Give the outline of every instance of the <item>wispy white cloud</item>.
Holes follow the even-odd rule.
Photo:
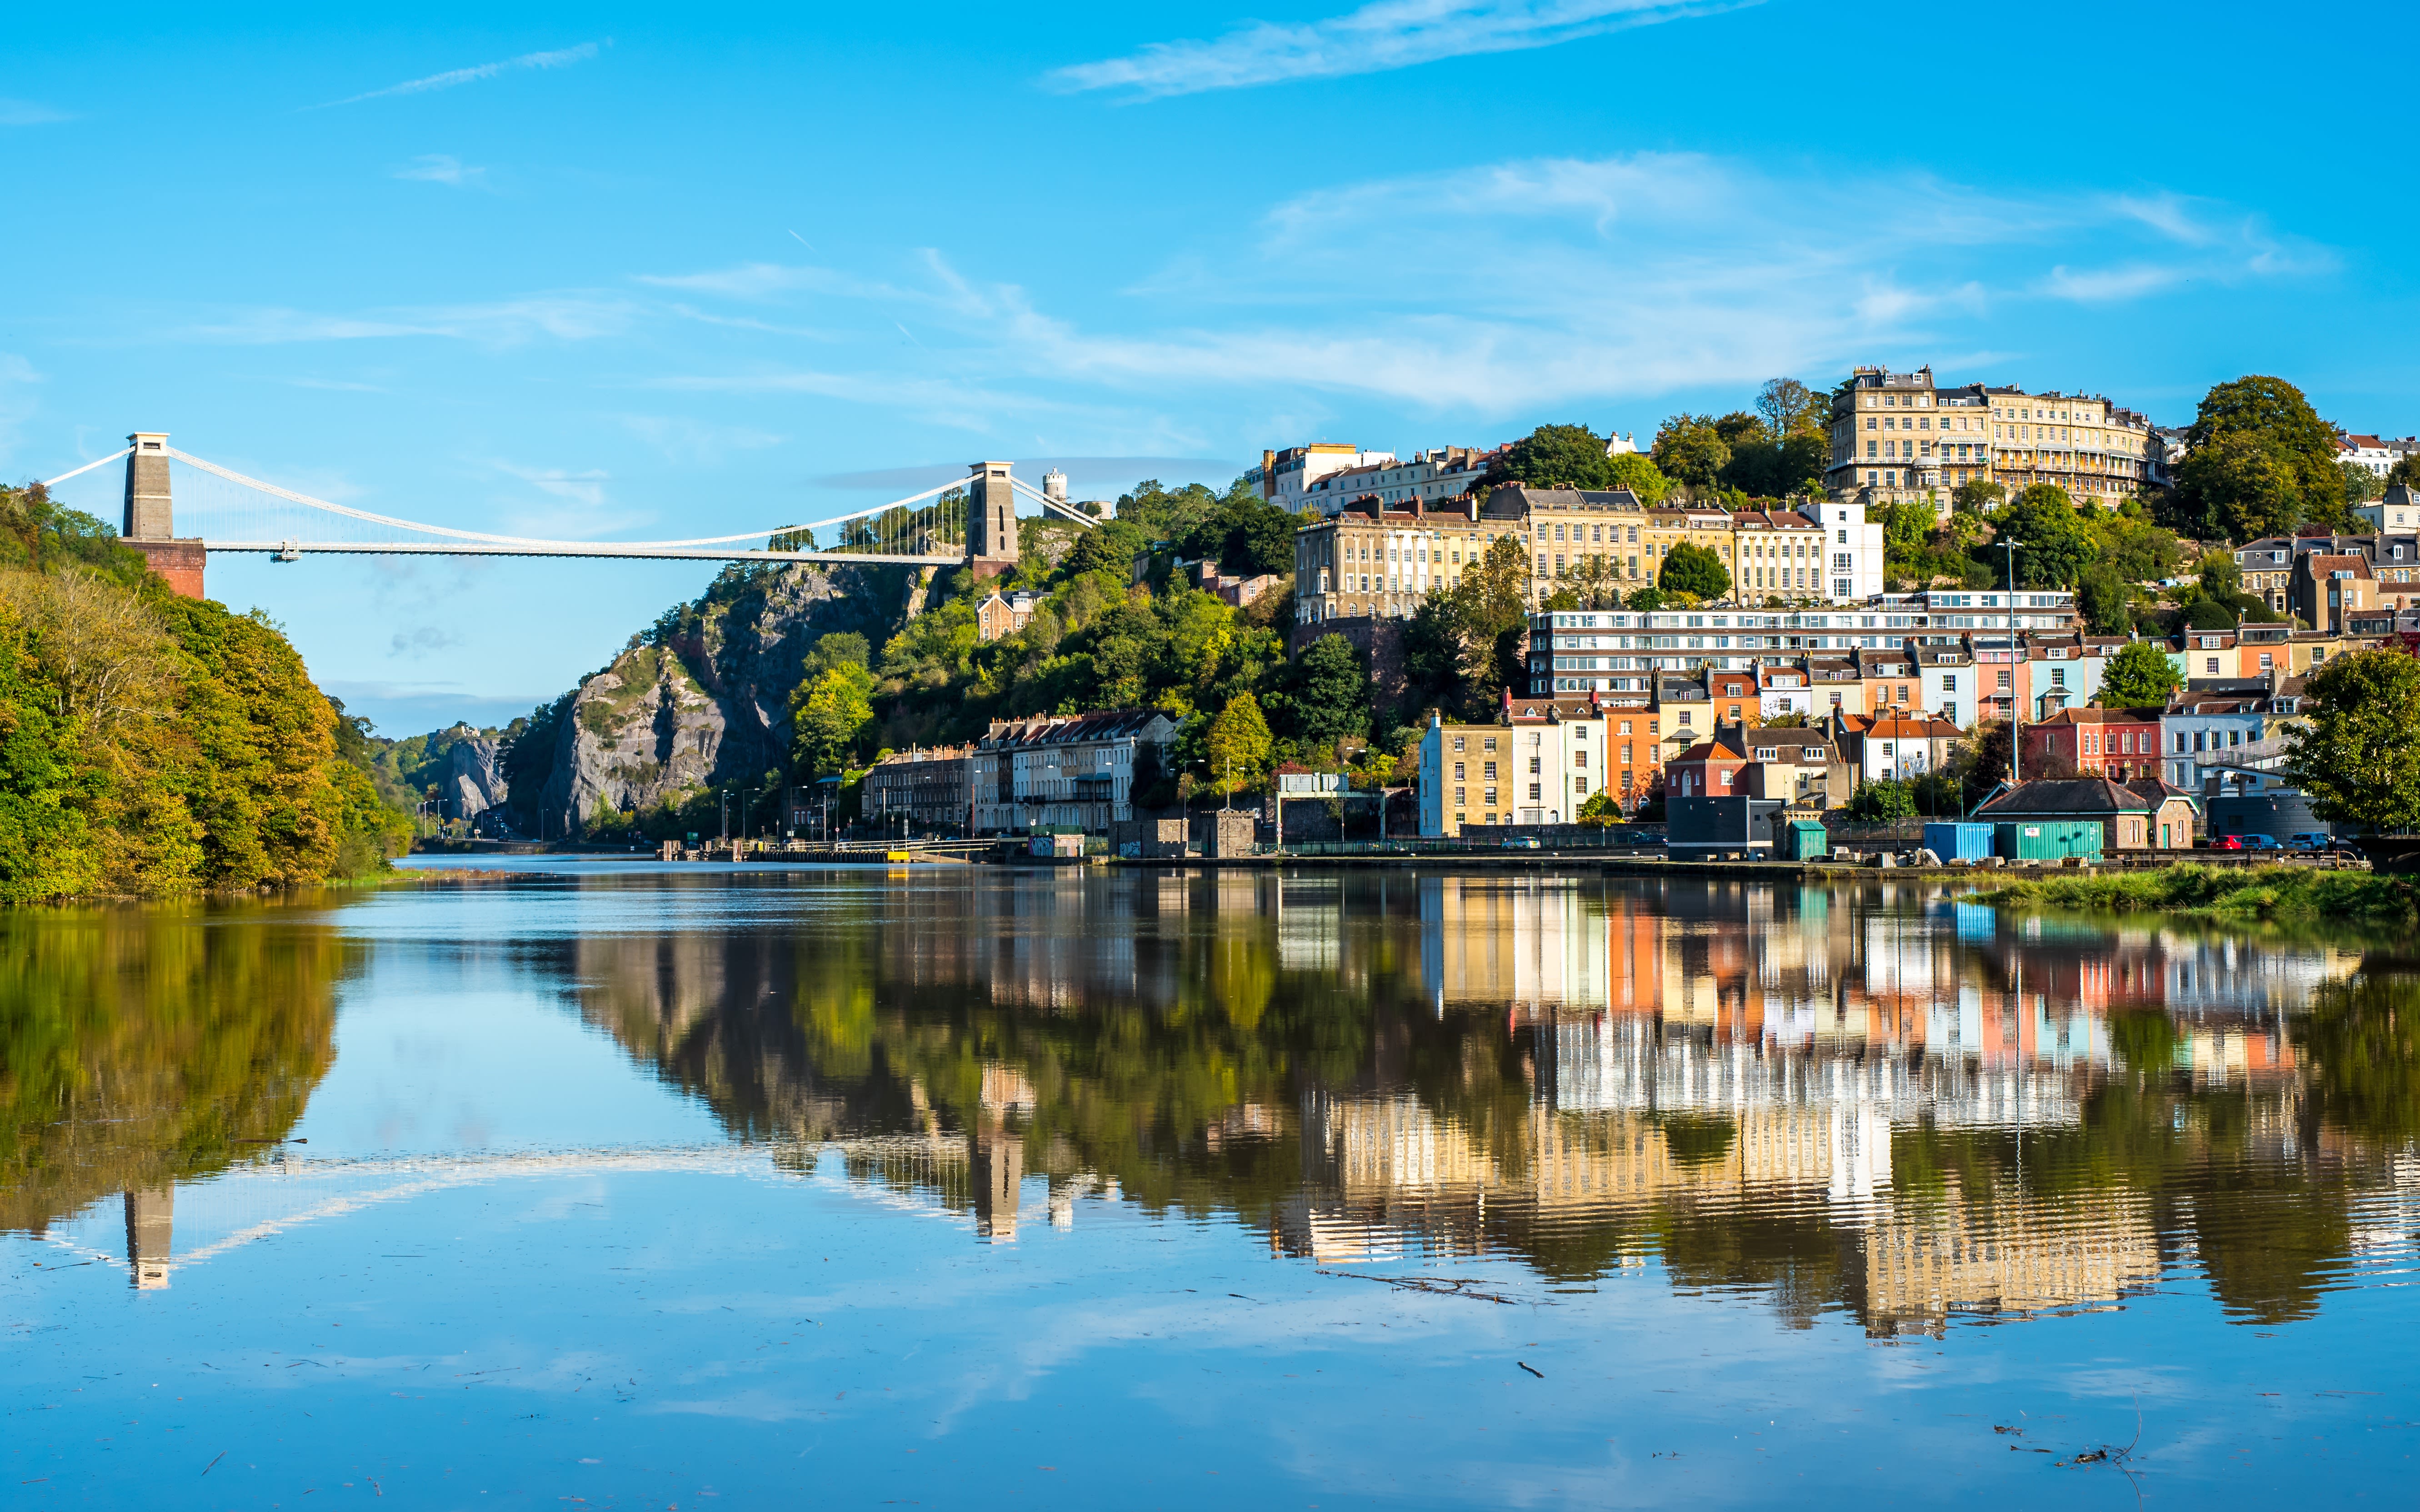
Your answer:
[[[438,91],[489,79],[509,72],[530,69],[551,69],[596,58],[602,47],[611,45],[610,38],[602,42],[589,41],[569,48],[526,54],[512,58],[451,70],[386,86],[307,108],[324,109],[379,99]]]
[[[493,464],[498,470],[532,485],[547,494],[594,509],[604,504],[604,486],[611,476],[605,470],[594,469],[576,471],[560,469],[532,468],[498,459]]]
[[[666,381],[729,392],[790,392],[910,409],[977,427],[1100,389],[1159,399],[1216,386],[1277,397],[1331,392],[1511,419],[1559,405],[1746,381],[1910,351],[2004,347],[2007,318],[2054,301],[2143,299],[2190,282],[2242,283],[2327,266],[2326,251],[2264,231],[2224,205],[2080,192],[1995,193],[1931,178],[1877,183],[1810,165],[1781,171],[1704,155],[1649,153],[1618,158],[1536,160],[1320,189],[1276,208],[1245,243],[1183,249],[1178,271],[1141,282],[1156,323],[1127,325],[1122,309],[1079,319],[1044,309],[1022,288],[970,280],[936,251],[921,254],[923,276],[895,302],[915,307],[923,343],[983,384],[910,376],[790,371]],[[845,281],[798,273],[781,282],[837,290]],[[772,280],[733,280],[732,297],[753,296]],[[861,285],[861,298],[893,301],[887,285]]]
[[[1761,0],[1379,0],[1342,16],[1302,24],[1255,23],[1215,39],[1153,43],[1126,56],[1062,68],[1045,75],[1045,85],[1064,91],[1120,89],[1139,98],[1156,98],[1291,81],[1384,71],[1457,56],[1535,49],[1627,28],[1757,5]]]
[[[431,337],[466,340],[495,347],[518,346],[542,337],[573,342],[614,335],[627,332],[643,312],[632,301],[618,297],[566,293],[531,296],[493,302],[386,309],[349,315],[271,308],[249,309],[182,328],[176,336],[188,341],[239,345],[271,345],[352,340]]]
[[[648,512],[618,506],[610,499],[607,487],[612,476],[606,470],[535,467],[490,457],[487,466],[525,485],[543,498],[534,499],[525,494],[501,494],[495,500],[504,532],[541,539],[582,540],[608,536],[643,525],[653,517]]]
[[[674,462],[715,466],[731,453],[763,449],[781,444],[785,438],[772,433],[742,426],[717,424],[687,418],[632,414],[619,417],[623,426],[632,434]]]
[[[79,118],[73,114],[31,100],[0,97],[0,126],[30,126],[66,122]]]
[[[417,157],[409,164],[395,171],[391,177],[401,180],[433,182],[459,188],[488,188],[488,168],[464,164],[459,159],[449,154],[425,154]]]

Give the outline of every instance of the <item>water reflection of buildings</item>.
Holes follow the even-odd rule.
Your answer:
[[[1920,885],[1832,891],[1722,885],[1623,886],[1531,875],[1431,877],[1168,872],[1104,878],[1070,872],[1019,884],[894,892],[857,933],[581,942],[584,1011],[749,1133],[839,1152],[853,1180],[940,1200],[995,1241],[1016,1240],[1043,1181],[1050,1222],[1063,1227],[1087,1195],[1248,1211],[1279,1250],[1338,1262],[1418,1250],[1512,1251],[1569,1271],[1686,1248],[1689,1229],[1760,1229],[1777,1267],[1817,1266],[1833,1295],[1879,1331],[1931,1326],[1959,1311],[2026,1312],[2114,1301],[2159,1276],[2158,1225],[2143,1194],[2119,1182],[2054,1198],[1982,1165],[1907,1180],[1909,1141],[2075,1135],[2111,1078],[2148,1074],[2167,1092],[2242,1091],[2258,1159],[2298,1160],[2290,1011],[2355,963],[2327,948],[2258,948],[2163,930],[2018,924]],[[1199,1095],[1223,1076],[1229,1102]]]

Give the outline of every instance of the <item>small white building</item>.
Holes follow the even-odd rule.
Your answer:
[[[1827,597],[1835,603],[1861,603],[1883,594],[1885,583],[1885,527],[1878,521],[1868,521],[1866,504],[1854,501],[1808,501],[1799,512],[1825,530],[1825,572],[1821,579]]]

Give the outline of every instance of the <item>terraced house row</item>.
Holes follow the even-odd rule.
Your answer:
[[[1418,498],[1398,508],[1372,496],[1348,504],[1333,515],[1311,517],[1297,533],[1295,556],[1297,621],[1310,625],[1337,619],[1408,618],[1432,589],[1450,590],[1502,538],[1519,542],[1532,567],[1528,587],[1533,602],[1577,582],[1625,592],[1656,583],[1666,559],[1684,543],[1711,552],[1732,577],[1731,601],[1753,606],[1861,601],[1881,594],[1884,567],[1883,526],[1869,522],[1862,503],[1809,501],[1798,511],[1732,511],[1720,506],[1649,507],[1629,490],[1567,490],[1505,486],[1494,490],[1483,504],[1467,496],[1433,506]]]

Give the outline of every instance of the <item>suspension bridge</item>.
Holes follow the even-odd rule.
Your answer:
[[[971,566],[979,577],[996,576],[1018,562],[1017,499],[1037,504],[1044,516],[1090,527],[1096,519],[1065,500],[1063,476],[1053,473],[1039,489],[1016,477],[1008,461],[970,463],[970,475],[887,502],[824,518],[709,537],[646,541],[563,540],[506,535],[424,523],[358,509],[255,478],[169,446],[167,433],[136,432],[125,448],[43,482],[51,490],[124,462],[121,541],[137,550],[179,592],[199,598],[209,554],[255,554],[291,563],[312,555],[510,557]]]

